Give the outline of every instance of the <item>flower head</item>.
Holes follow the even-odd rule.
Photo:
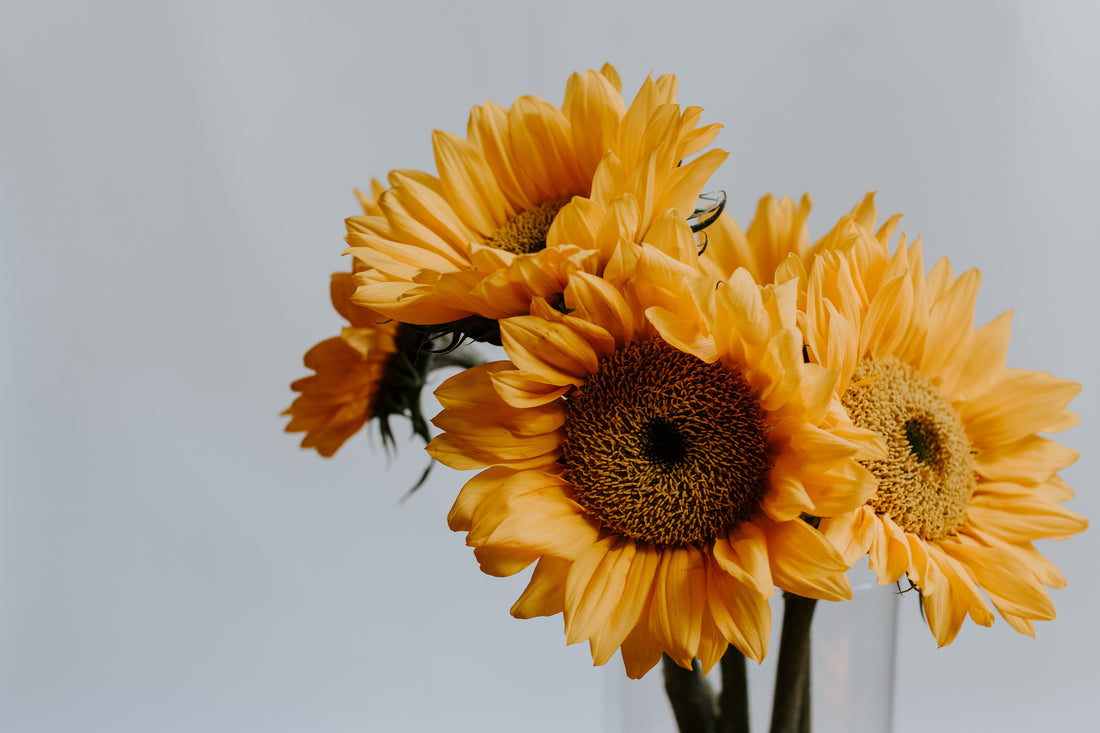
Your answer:
[[[296,380],[290,388],[300,394],[285,412],[291,418],[285,429],[289,432],[304,432],[302,447],[316,449],[321,456],[330,457],[377,412],[379,393],[392,359],[398,352],[396,337],[400,325],[369,310],[352,304],[349,299],[355,288],[351,273],[337,273],[332,275],[331,292],[333,305],[350,324],[342,330],[340,336],[324,340],[307,351],[303,363],[316,374]]]
[[[324,340],[307,351],[303,363],[316,373],[291,383],[291,389],[300,393],[284,413],[291,418],[285,429],[289,432],[304,432],[301,447],[316,449],[321,456],[330,457],[371,419],[377,420],[383,440],[392,447],[394,440],[388,418],[394,415],[405,415],[412,421],[413,431],[427,442],[429,437],[427,424],[420,411],[419,398],[431,354],[426,336],[375,311],[353,303],[350,298],[357,288],[354,272],[364,270],[363,263],[353,259],[353,272],[336,273],[331,276],[330,296],[334,308],[349,325],[343,328],[339,336]],[[376,201],[383,188],[377,181],[372,181],[372,195],[355,191],[367,215],[380,213]]]
[[[881,455],[875,438],[839,418],[829,370],[803,362],[792,286],[760,288],[744,270],[722,286],[664,253],[692,240],[686,221],[671,215],[659,230],[678,240],[641,246],[620,242],[602,279],[582,271],[570,274],[560,308],[535,300],[531,314],[501,320],[502,342],[509,359],[469,370],[449,379],[435,392],[445,409],[432,421],[444,431],[429,444],[429,453],[452,468],[484,470],[464,486],[448,518],[452,529],[465,532],[485,573],[510,576],[537,562],[528,587],[511,611],[517,618],[563,613],[567,642],[589,641],[595,663],[603,664],[620,648],[629,676],[642,676],[665,652],[684,667],[696,656],[708,671],[731,643],[752,659],[761,660],[767,651],[773,584],[807,596],[838,599],[849,596],[843,563],[831,544],[801,517],[849,511],[862,504],[874,489],[874,479],[855,457]]]
[[[1031,545],[1036,539],[1063,539],[1085,529],[1087,521],[1060,505],[1073,495],[1057,473],[1076,460],[1078,453],[1038,434],[1066,430],[1078,421],[1066,408],[1080,385],[1047,374],[1006,367],[1010,313],[976,330],[972,325],[980,275],[975,269],[956,277],[944,258],[925,276],[920,241],[906,247],[904,235],[892,256],[886,243],[896,223],[896,217],[874,235],[874,204],[869,196],[837,230],[845,232],[817,252],[807,281],[804,322],[808,359],[839,371],[838,393],[852,422],[881,436],[889,449],[886,458],[864,462],[880,481],[875,495],[856,512],[824,520],[821,527],[852,563],[867,552],[882,584],[906,576],[920,590],[930,627],[941,646],[952,642],[967,614],[980,625],[990,625],[994,617],[980,590],[1016,630],[1033,636],[1033,621],[1054,618],[1054,607],[1044,587],[1063,587],[1065,578]]]
[[[646,81],[629,107],[620,94],[621,84],[615,68],[609,66],[570,77],[561,108],[531,95],[518,98],[509,110],[490,102],[472,109],[466,139],[439,130],[432,137],[439,177],[417,171],[395,171],[390,174],[391,187],[378,198],[380,212],[347,220],[349,251],[370,266],[360,277],[355,301],[403,322],[425,325],[449,324],[467,319],[495,319],[527,313],[531,299],[561,293],[572,270],[601,273],[620,234],[639,242],[660,214],[671,208],[690,217],[705,181],[727,155],[718,149],[699,154],[718,132],[718,125],[697,126],[702,110],[694,106],[683,110],[674,102],[678,83],[672,74]]]

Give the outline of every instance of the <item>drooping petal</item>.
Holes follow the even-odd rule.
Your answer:
[[[649,619],[649,628],[666,653],[680,665],[689,668],[698,649],[702,628],[702,612],[707,590],[705,562],[701,553],[692,546],[666,549],[662,554],[655,581]]]
[[[779,588],[805,597],[829,600],[845,600],[851,598],[851,588],[844,574],[848,567],[843,558],[823,534],[803,521],[775,522],[763,518],[768,545],[768,554],[773,580]]]
[[[512,606],[510,612],[514,617],[525,619],[541,616],[550,616],[562,612],[564,605],[564,596],[565,582],[570,565],[568,561],[550,556],[543,556],[539,560],[528,584],[523,593]]]

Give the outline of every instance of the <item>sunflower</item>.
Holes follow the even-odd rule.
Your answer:
[[[642,677],[665,653],[685,668],[697,657],[707,672],[731,644],[757,662],[766,655],[771,621],[768,599],[776,586],[802,595],[836,600],[849,597],[844,563],[834,548],[803,516],[847,512],[864,503],[874,489],[874,478],[855,459],[884,455],[876,437],[845,422],[834,394],[835,373],[803,361],[792,284],[761,289],[744,269],[720,286],[665,253],[694,238],[683,218],[662,217],[678,240],[640,247],[622,240],[603,279],[578,270],[569,275],[560,309],[536,299],[529,314],[501,320],[502,345],[510,359],[467,370],[445,381],[435,393],[445,409],[432,421],[443,431],[427,447],[434,458],[456,469],[484,469],[461,490],[447,520],[452,530],[465,532],[484,573],[508,577],[537,562],[525,591],[511,609],[516,618],[563,614],[567,643],[588,640],[595,664],[604,664],[620,649],[629,677]]]
[[[877,215],[873,200],[874,194],[870,193],[847,215],[843,217],[811,246],[807,225],[812,203],[810,195],[804,194],[797,202],[788,197],[776,198],[770,193],[759,200],[755,214],[746,233],[729,214],[722,214],[715,223],[706,230],[706,248],[699,262],[707,272],[720,279],[727,277],[738,268],[745,267],[760,283],[778,283],[797,277],[805,285],[808,270],[817,254],[825,250],[846,250],[855,247],[865,239],[874,238],[884,245],[894,233],[901,215],[894,215],[872,235]]]
[[[471,111],[466,139],[437,130],[432,139],[439,177],[418,171],[392,171],[389,187],[379,198],[381,213],[347,219],[349,251],[371,268],[360,275],[355,301],[408,324],[433,325],[527,314],[531,298],[561,293],[571,270],[600,273],[616,241],[601,238],[602,249],[596,246],[595,234],[604,218],[614,219],[604,230],[622,234],[622,217],[629,217],[632,241],[640,241],[661,213],[671,208],[688,218],[706,181],[727,155],[716,149],[699,154],[717,134],[720,125],[697,127],[702,109],[674,104],[678,83],[673,75],[647,79],[629,107],[621,96],[619,75],[609,64],[601,70],[571,75],[561,108],[533,96],[519,97],[508,110],[490,102]]]
[[[976,330],[973,321],[980,276],[976,269],[955,277],[948,259],[941,259],[925,277],[919,240],[908,247],[903,234],[892,256],[886,243],[897,217],[874,235],[874,202],[869,196],[839,228],[844,232],[818,250],[806,284],[804,329],[808,359],[839,372],[838,394],[853,423],[879,434],[888,446],[888,457],[864,462],[880,481],[876,493],[858,511],[824,520],[820,527],[852,563],[865,554],[883,585],[906,577],[920,592],[930,628],[940,647],[953,641],[967,615],[985,627],[995,620],[981,590],[1014,630],[1034,636],[1033,621],[1054,619],[1054,606],[1044,586],[1062,588],[1066,580],[1031,544],[1038,539],[1063,539],[1087,528],[1086,520],[1061,506],[1073,494],[1057,473],[1075,461],[1078,453],[1038,434],[1064,431],[1078,421],[1066,407],[1079,390],[1079,384],[1004,365],[1011,331],[1009,313]]]
[[[395,339],[399,325],[374,312],[351,303],[349,299],[356,286],[350,273],[333,273],[331,280],[331,296],[334,307],[351,325],[342,329],[340,336],[327,339],[315,345],[305,354],[304,365],[316,373],[292,382],[291,389],[301,393],[284,413],[292,417],[284,430],[288,432],[306,432],[301,442],[302,448],[314,448],[323,457],[330,457],[374,415],[377,397],[392,358],[398,351]]]
[[[339,335],[316,344],[305,354],[304,365],[316,373],[292,382],[291,389],[300,393],[284,414],[291,416],[285,432],[304,432],[302,448],[315,448],[321,456],[330,457],[354,434],[373,418],[378,420],[384,442],[394,444],[388,417],[401,413],[412,420],[414,433],[428,441],[428,429],[419,409],[419,393],[423,380],[420,374],[430,356],[424,348],[423,336],[375,311],[352,303],[351,298],[357,287],[353,273],[366,269],[362,262],[353,259],[353,272],[335,273],[331,276],[330,295],[334,309],[348,322]],[[383,188],[376,179],[369,195],[357,190],[356,194],[366,215],[380,214],[376,201]]]
[[[754,217],[746,233],[729,214],[722,214],[712,227],[707,229],[707,247],[701,261],[705,269],[719,278],[727,277],[741,266],[746,269],[761,283],[773,283],[778,267],[792,254],[800,260],[808,259],[810,251],[807,222],[811,206],[810,195],[804,195],[798,203],[787,197],[777,199],[770,193],[759,200]]]

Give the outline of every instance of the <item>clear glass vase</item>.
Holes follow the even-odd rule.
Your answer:
[[[841,603],[817,602],[811,627],[811,732],[816,733],[891,733],[893,721],[897,618],[900,598],[896,585],[878,586],[872,573],[864,566],[849,570],[854,599]],[[608,733],[676,733],[678,729],[666,695],[660,666],[654,669],[641,680],[627,679],[620,663],[608,663],[605,678],[604,730]],[[772,600],[773,631],[769,654],[762,665],[747,662],[751,733],[769,733],[784,604],[781,592]],[[717,694],[722,684],[717,665],[707,678]]]

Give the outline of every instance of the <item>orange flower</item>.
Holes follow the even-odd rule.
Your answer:
[[[313,346],[304,357],[305,366],[316,373],[293,382],[290,388],[300,394],[283,414],[291,416],[286,432],[304,432],[301,447],[315,449],[323,456],[331,457],[347,439],[373,418],[378,418],[383,440],[392,444],[393,440],[388,421],[392,414],[405,414],[412,420],[415,433],[428,440],[428,430],[419,408],[420,380],[415,370],[423,368],[420,335],[375,311],[352,303],[350,299],[356,288],[354,273],[334,273],[331,279],[330,294],[333,307],[350,325],[342,329],[340,336],[327,339]],[[366,215],[377,215],[380,211],[375,201],[383,189],[379,181],[372,181],[372,196],[355,191]],[[355,259],[353,266],[357,272],[365,268],[363,264]]]
[[[428,445],[432,456],[455,469],[485,469],[465,485],[448,516],[451,529],[464,532],[486,574],[508,576],[538,562],[527,588],[511,610],[519,618],[563,613],[567,642],[589,641],[595,664],[603,664],[620,648],[629,676],[640,677],[665,653],[686,668],[696,656],[709,671],[731,643],[751,659],[762,660],[768,647],[772,585],[815,598],[848,598],[845,564],[827,540],[800,516],[846,512],[862,504],[874,489],[874,479],[855,459],[882,455],[877,439],[845,422],[833,392],[835,374],[803,361],[791,286],[760,288],[744,270],[720,288],[668,254],[694,241],[685,220],[672,215],[641,248],[623,239],[611,255],[605,280],[584,272],[572,272],[563,293],[565,313],[537,300],[531,314],[501,320],[503,346],[511,360],[470,369],[447,380],[435,393],[445,409],[432,421],[444,431]]]
[[[621,84],[614,68],[607,64],[601,69],[570,77],[561,109],[535,96],[522,96],[507,110],[490,102],[472,110],[466,139],[438,130],[432,138],[439,178],[419,171],[395,171],[390,174],[390,188],[379,196],[380,212],[347,220],[349,251],[370,267],[359,276],[355,301],[403,322],[427,325],[445,324],[472,317],[492,320],[527,313],[531,299],[562,292],[571,270],[601,273],[616,242],[594,237],[603,219],[612,219],[607,230],[639,242],[661,213],[674,208],[684,219],[692,214],[701,188],[727,154],[716,149],[694,157],[717,135],[719,125],[696,128],[702,109],[675,105],[677,82],[673,75],[647,80],[629,107],[620,94]]]
[[[349,299],[355,288],[351,273],[337,273],[332,275],[331,294],[334,307],[351,325],[343,329],[340,336],[324,340],[310,349],[304,357],[304,365],[316,373],[291,383],[291,390],[301,393],[284,413],[292,418],[285,428],[286,432],[305,432],[301,445],[305,448],[315,448],[321,456],[330,457],[375,414],[376,401],[390,361],[397,352],[395,339],[399,325],[374,312],[351,303]]]
[[[1044,587],[1064,587],[1064,577],[1032,547],[1036,539],[1064,539],[1088,527],[1085,519],[1060,505],[1074,495],[1057,473],[1076,460],[1078,453],[1038,434],[1064,431],[1078,421],[1066,408],[1080,385],[1042,373],[1006,367],[1011,315],[1005,314],[977,330],[972,323],[980,276],[974,269],[956,278],[945,258],[925,277],[919,241],[907,247],[903,236],[892,256],[886,242],[896,223],[896,216],[874,236],[875,209],[870,195],[839,228],[846,233],[827,244],[812,262],[805,297],[805,336],[809,360],[839,371],[838,393],[853,422],[880,435],[889,448],[886,459],[864,462],[879,480],[879,488],[866,505],[852,513],[823,521],[821,527],[852,563],[866,553],[882,584],[906,577],[920,589],[931,630],[941,647],[954,640],[966,615],[986,627],[994,621],[981,590],[1015,630],[1034,636],[1033,620],[1054,619],[1054,606]]]

